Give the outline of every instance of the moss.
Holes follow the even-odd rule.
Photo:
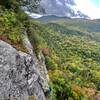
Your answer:
[[[29,99],[30,100],[36,100],[34,96],[30,96]]]

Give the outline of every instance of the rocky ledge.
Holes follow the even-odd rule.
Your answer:
[[[29,100],[28,97],[34,95],[36,99],[37,100],[45,100],[47,99],[45,95],[45,93],[49,92],[50,90],[48,83],[48,77],[46,68],[44,59],[42,53],[40,53],[39,58],[39,60],[33,55],[28,54],[20,51],[18,51],[9,44],[1,40],[0,41],[0,100],[8,99],[11,100]]]

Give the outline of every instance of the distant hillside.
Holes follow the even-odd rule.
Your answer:
[[[72,98],[72,100],[90,100],[87,98],[91,95],[95,96],[96,91],[98,95],[99,91],[100,91],[100,66],[100,42],[97,42],[97,39],[94,39],[92,32],[90,33],[86,31],[88,30],[84,28],[84,32],[82,29],[75,27],[75,24],[71,27],[71,25],[64,24],[60,23],[58,23],[58,19],[57,21],[51,23],[47,23],[33,22],[32,32],[29,32],[29,36],[30,40],[34,47],[37,52],[40,50],[42,50],[45,56],[46,63],[50,78],[52,82],[53,92],[52,98],[53,97],[54,99],[52,100],[63,100],[66,98]],[[97,35],[98,39],[100,38],[99,34],[98,36]],[[76,20],[76,25],[78,25],[77,22]],[[75,20],[74,21],[73,23],[75,23]],[[72,24],[71,23],[67,23],[70,24]]]
[[[56,23],[57,24],[65,27],[70,30],[76,31],[86,34],[84,35],[88,35],[93,39],[100,42],[100,26],[99,28],[100,24],[100,20],[99,19],[95,20],[91,20],[81,19],[59,19],[61,20],[51,21],[52,23]]]
[[[59,31],[63,31],[63,33],[69,33],[67,32],[69,29],[70,33],[71,34],[76,34],[85,35],[89,36],[97,41],[100,41],[100,37],[99,39],[100,35],[100,26],[99,28],[100,24],[100,19],[95,20],[81,19],[77,18],[73,19],[66,17],[51,16],[44,16],[36,20],[42,21],[40,22],[48,23],[48,26],[54,29],[55,30]]]
[[[67,27],[73,27],[85,30],[92,32],[100,32],[100,27],[99,29],[100,24],[100,20],[95,20],[81,19],[62,19],[55,21],[53,19],[53,22],[63,25],[65,25]]]
[[[46,15],[48,16],[43,16],[37,19],[38,20],[44,22],[48,22],[56,20],[65,19],[71,19],[68,17],[61,17],[54,15]]]
[[[65,25],[69,27],[70,26],[84,28],[86,30],[87,29],[89,31],[95,32],[99,32],[100,30],[99,25],[100,27],[100,19],[95,20],[91,20],[80,18],[76,18],[62,17],[57,16],[53,15],[47,15],[49,16],[44,16],[37,19],[38,20],[44,22],[50,22],[57,23],[63,25]]]

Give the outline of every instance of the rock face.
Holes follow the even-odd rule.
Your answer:
[[[17,100],[29,100],[28,97],[32,95],[34,95],[36,99],[37,100],[46,100],[46,97],[44,93],[45,92],[49,90],[48,79],[48,77],[46,67],[44,62],[43,55],[40,54],[39,60],[37,59],[35,55],[32,55],[24,53],[15,49],[10,45],[5,42],[0,40],[0,100],[4,99]]]

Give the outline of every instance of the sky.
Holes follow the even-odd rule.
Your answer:
[[[98,19],[99,18],[100,20],[100,0],[75,0],[76,6],[76,8],[82,12],[83,13],[89,16],[94,19]]]
[[[63,15],[63,16],[69,13],[69,11],[72,15],[73,12],[70,11],[72,10],[67,7],[69,6],[65,4],[69,4],[72,8],[73,9],[76,11],[79,11],[84,14],[88,16],[93,19],[100,19],[100,0],[42,0],[43,5],[44,3],[43,8],[44,6],[47,12],[47,14],[50,13],[48,14]]]
[[[80,11],[82,15],[86,15],[90,17],[92,19],[100,19],[100,0],[41,0],[41,4],[45,10],[47,15],[49,14],[53,15],[64,16],[72,17],[76,17],[77,11]],[[33,15],[35,14],[30,14],[30,16],[34,16],[36,17],[34,18],[40,17],[40,15],[38,16],[37,14]],[[79,13],[78,16],[80,17]]]

